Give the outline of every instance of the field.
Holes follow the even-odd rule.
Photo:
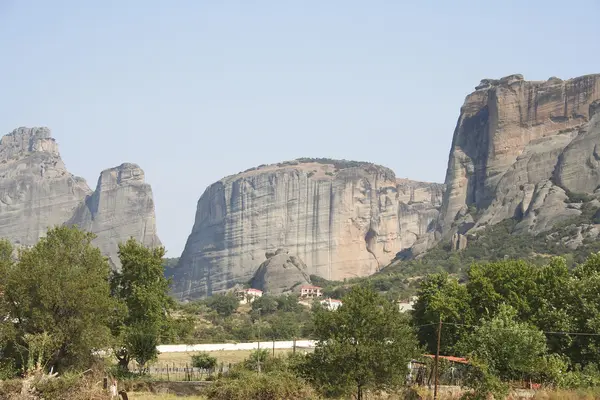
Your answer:
[[[210,355],[216,358],[219,364],[235,364],[241,362],[250,356],[252,350],[227,350],[223,351],[215,351],[209,352]],[[186,363],[191,363],[191,358],[196,352],[179,352],[177,353],[163,353],[159,355],[158,359],[154,365],[157,366],[174,363],[178,366],[185,366]],[[284,355],[293,351],[291,349],[275,349],[275,356]],[[296,351],[301,353],[307,351],[313,351],[310,349],[297,349]],[[269,349],[271,353],[272,355],[272,349]]]

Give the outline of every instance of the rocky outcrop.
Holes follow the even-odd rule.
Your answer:
[[[152,247],[161,245],[156,232],[156,224],[152,191],[150,185],[145,182],[143,170],[137,164],[125,163],[117,167],[105,170],[101,172],[95,191],[86,197],[85,201],[79,206],[74,215],[67,223],[79,226],[82,229],[95,233],[97,237],[94,242],[101,250],[105,254],[109,255],[115,266],[120,266],[118,258],[118,244],[129,238],[133,237],[145,245]]]
[[[35,244],[40,237],[44,235],[49,227],[65,224],[75,224],[98,235],[95,242],[117,267],[118,261],[116,244],[132,236],[148,244],[160,244],[156,232],[151,188],[144,181],[142,169],[132,164],[125,164],[102,173],[96,191],[90,190],[85,180],[68,172],[60,156],[57,145],[48,128],[19,128],[0,139],[0,235],[18,245],[29,246]]]
[[[320,159],[301,159],[295,161],[259,167],[223,179],[207,188],[198,202],[195,223],[187,242],[175,275],[175,292],[179,298],[199,297],[227,289],[238,283],[248,282],[255,274],[257,266],[264,261],[264,252],[285,249],[305,262],[309,273],[335,280],[372,274],[390,262],[400,250],[410,246],[421,236],[434,229],[443,192],[443,185],[396,179],[395,174],[387,168],[368,163]]]
[[[521,221],[517,230],[536,234],[548,230],[558,222],[580,214],[579,210],[570,204],[569,193],[593,193],[600,184],[600,148],[600,132],[597,113],[600,94],[600,75],[590,75],[564,81],[554,77],[546,81],[525,81],[521,75],[512,75],[498,80],[483,80],[476,90],[466,98],[455,130],[446,177],[446,188],[439,223],[439,232],[449,240],[454,233],[473,232],[511,217]]]
[[[452,236],[451,241],[451,250],[454,251],[461,251],[465,249],[466,249],[468,241],[467,236],[458,233],[454,233]]]
[[[297,256],[289,254],[289,252],[279,248],[275,253],[271,252],[265,255],[267,259],[259,267],[251,281],[251,287],[262,290],[264,292],[271,295],[276,295],[288,292],[300,285],[310,283],[310,279],[308,273],[308,268],[304,262]]]

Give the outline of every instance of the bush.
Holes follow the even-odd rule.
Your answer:
[[[192,366],[197,368],[208,369],[214,369],[217,364],[217,359],[206,352],[202,352],[192,356]]]
[[[304,400],[317,399],[318,397],[315,392],[308,384],[291,373],[286,371],[274,372],[259,374],[253,372],[242,370],[234,370],[228,377],[219,379],[207,389],[206,394],[209,399],[218,400],[244,400],[248,399],[259,400],[275,400],[279,399],[296,400]]]
[[[251,370],[257,370],[259,361],[262,366],[271,358],[269,349],[259,349],[252,351],[249,357],[243,363],[244,368]]]

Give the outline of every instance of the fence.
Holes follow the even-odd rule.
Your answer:
[[[246,343],[232,343],[210,344],[203,344],[187,345],[183,344],[175,345],[160,345],[156,347],[160,353],[189,352],[237,350],[253,350],[258,348],[259,346],[257,342],[250,342]],[[290,349],[297,348],[307,348],[311,349],[315,347],[317,341],[311,340],[293,340],[291,341],[264,341],[260,342],[260,348]]]
[[[221,363],[216,367],[212,369],[206,369],[193,367],[188,363],[185,364],[167,363],[158,364],[154,364],[147,368],[147,373],[155,379],[167,381],[201,381],[210,380],[210,377],[214,376],[220,373],[226,373],[236,364],[228,363]],[[139,366],[133,361],[130,367],[132,371],[137,371]]]

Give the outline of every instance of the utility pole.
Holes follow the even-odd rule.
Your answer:
[[[439,373],[438,368],[439,359],[440,347],[441,335],[442,323],[442,319],[441,314],[440,316],[437,335],[437,349],[435,359],[434,374],[435,372],[434,391],[434,395],[433,400],[437,400],[438,396],[438,377]]]

